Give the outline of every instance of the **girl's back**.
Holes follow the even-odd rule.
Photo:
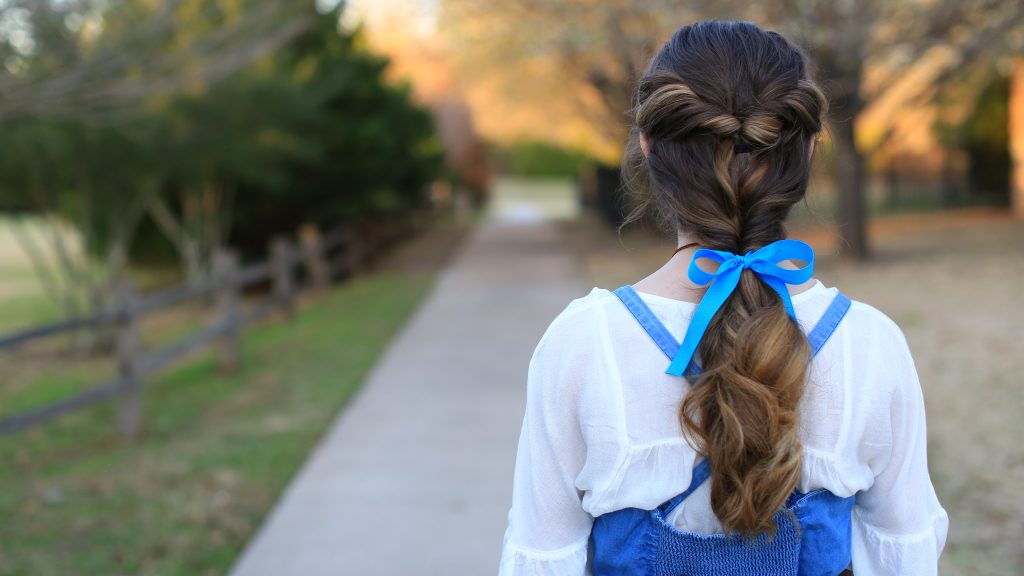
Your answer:
[[[856,576],[935,574],[949,523],[928,477],[923,396],[911,355],[899,327],[868,304],[848,301],[812,277],[814,253],[808,245],[785,238],[782,224],[791,206],[805,196],[815,139],[828,103],[805,70],[805,54],[780,36],[749,24],[708,21],[681,28],[660,50],[640,79],[624,169],[638,201],[630,220],[652,208],[676,231],[680,246],[662,269],[622,292],[598,288],[570,303],[553,321],[538,344],[529,367],[527,399],[501,566],[504,575],[721,574],[834,575],[851,565]],[[735,546],[735,535],[759,542],[760,548]],[[827,341],[812,334],[824,315]],[[842,301],[842,314],[827,313]],[[716,270],[697,262],[718,261]]]
[[[503,574],[582,574],[593,517],[627,508],[653,509],[687,487],[698,455],[680,433],[677,408],[689,387],[685,380],[664,373],[665,356],[619,299],[610,290],[595,288],[585,296],[573,301],[555,318],[537,346],[529,370],[527,420],[524,424],[520,450],[531,450],[531,458],[518,460],[516,486],[533,485],[534,490],[517,489],[506,536]],[[883,312],[856,300],[812,363],[800,408],[800,433],[804,464],[798,490],[808,492],[823,488],[841,497],[857,495],[853,524],[853,561],[858,574],[932,574],[945,539],[947,518],[936,498],[927,471],[922,395],[914,364],[901,331]],[[709,502],[710,483],[705,483],[675,509],[669,519],[678,530],[708,534],[723,532]],[[638,291],[644,303],[677,341],[681,341],[696,304]],[[792,297],[799,324],[808,333],[817,323],[838,291],[819,282]]]

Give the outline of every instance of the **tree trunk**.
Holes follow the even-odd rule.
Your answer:
[[[846,95],[848,104],[831,115],[830,121],[832,128],[835,153],[835,173],[837,200],[837,224],[841,241],[840,252],[857,260],[865,260],[869,254],[866,233],[865,180],[865,161],[855,142],[855,110],[859,111],[859,99],[855,93]]]
[[[598,163],[596,169],[597,206],[604,219],[609,225],[617,227],[622,224],[628,211],[626,204],[626,197],[623,190],[619,167]]]

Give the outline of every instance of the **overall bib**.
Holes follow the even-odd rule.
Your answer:
[[[595,518],[590,538],[593,574],[598,576],[835,576],[848,567],[851,556],[851,519],[854,497],[841,498],[824,489],[803,493],[795,490],[775,517],[777,528],[775,537],[769,540],[766,534],[746,539],[738,535],[702,534],[680,531],[666,520],[671,512],[703,483],[711,475],[710,462],[703,460],[694,467],[690,487],[652,510],[628,508],[607,513]],[[658,346],[671,360],[681,346],[628,284],[613,291]],[[839,292],[807,337],[815,356],[834,331],[850,307],[851,300]],[[690,375],[699,374],[699,368],[691,361]]]

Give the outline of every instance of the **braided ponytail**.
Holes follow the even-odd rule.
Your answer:
[[[793,205],[805,196],[809,175],[808,145],[820,130],[828,101],[806,73],[807,54],[775,32],[765,31],[750,23],[707,21],[681,28],[658,52],[639,82],[633,113],[634,126],[623,167],[624,179],[636,202],[625,222],[635,221],[653,207],[663,222],[692,236],[702,247],[742,254],[786,237],[783,223]],[[679,416],[684,433],[712,463],[711,505],[726,530],[750,534],[775,531],[773,517],[800,480],[803,450],[798,435],[798,408],[811,356],[806,336],[786,312],[779,295],[748,269],[742,273],[739,285],[714,317],[696,351],[703,370],[682,403]],[[649,153],[645,158],[638,143],[640,131],[650,139]]]

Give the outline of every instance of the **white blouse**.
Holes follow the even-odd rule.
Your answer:
[[[553,320],[536,347],[528,369],[526,410],[519,441],[512,497],[499,570],[502,576],[571,576],[588,574],[588,541],[594,517],[623,508],[652,509],[688,487],[696,453],[683,439],[676,412],[688,386],[684,379],[663,373],[670,362],[612,291],[595,287],[585,296],[575,299]],[[856,300],[838,328],[812,362],[800,409],[804,464],[799,489],[804,492],[824,488],[841,497],[856,495],[853,517],[852,568],[856,576],[897,575],[933,575],[946,538],[949,518],[937,499],[927,468],[925,413],[921,386],[906,340],[897,325],[882,312]],[[709,504],[709,481],[677,507],[670,519],[679,529],[701,533],[722,533]],[[642,292],[637,292],[677,341],[681,341],[696,304]],[[792,297],[799,324],[809,333],[838,291],[819,282]]]

